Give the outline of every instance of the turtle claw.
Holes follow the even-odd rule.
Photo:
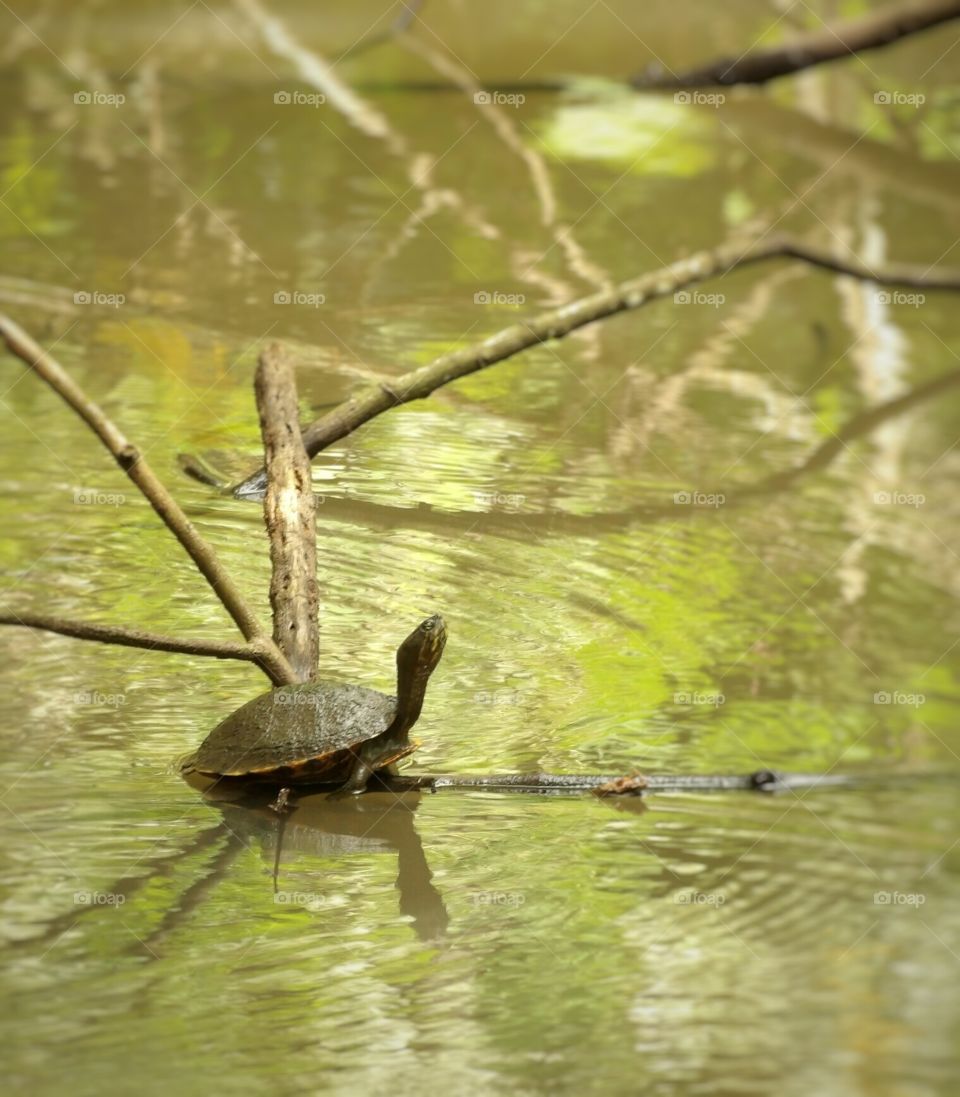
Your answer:
[[[269,805],[270,809],[274,811],[278,814],[284,814],[289,808],[289,802],[292,790],[288,787],[282,787],[279,791],[275,800]]]

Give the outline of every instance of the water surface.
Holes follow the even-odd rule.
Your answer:
[[[176,760],[265,683],[254,667],[106,647],[13,630],[3,632],[4,749],[0,761],[7,1081],[13,1092],[329,1092],[818,1094],[947,1097],[957,1091],[958,809],[951,784],[783,795],[674,795],[634,801],[455,793],[334,805],[310,797],[281,825],[262,802],[205,798],[177,775]],[[365,426],[315,460],[324,675],[389,690],[396,646],[423,615],[443,612],[451,637],[420,723],[415,770],[712,773],[772,767],[816,771],[946,771],[958,768],[957,389],[947,390],[851,440],[828,466],[763,494],[749,491],[802,460],[857,414],[956,369],[960,330],[952,297],[932,292],[919,301],[794,265],[770,263],[531,351]],[[251,376],[262,341],[277,337],[295,348],[304,415],[527,315],[712,244],[760,216],[879,261],[951,262],[960,223],[949,27],[884,53],[711,104],[632,96],[592,84],[573,97],[534,92],[502,112],[515,146],[468,95],[410,87],[438,76],[421,58],[388,46],[341,67],[389,136],[373,137],[332,108],[274,102],[277,92],[312,92],[233,9],[186,8],[175,26],[166,5],[21,5],[45,48],[10,15],[0,118],[2,302],[137,441],[266,619],[268,560],[259,507],[226,499],[179,473],[178,453],[212,453],[239,476],[258,460]],[[179,633],[228,638],[232,625],[176,545],[84,427],[10,358],[0,362],[3,605]],[[677,64],[757,39],[773,19],[754,5],[583,8],[529,3],[429,11],[430,24],[464,64],[489,81],[569,72],[622,77],[659,55]],[[328,13],[290,3],[274,8],[308,45],[335,55],[384,14],[374,3]],[[431,212],[410,168],[416,160],[454,197]],[[552,209],[516,147],[533,150],[550,183]],[[876,102],[883,90],[924,92],[924,106]],[[73,101],[78,91],[127,97],[123,105]]]

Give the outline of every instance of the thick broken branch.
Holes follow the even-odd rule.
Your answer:
[[[264,653],[257,643],[246,644],[173,637],[115,626],[108,626],[45,615],[8,613],[0,616],[0,625],[20,626],[54,633],[74,638],[137,648],[252,662],[258,662]]]
[[[247,640],[256,644],[260,652],[256,661],[276,685],[297,682],[295,673],[281,652],[262,628],[229,575],[221,565],[212,548],[202,539],[177,503],[156,476],[137,447],[132,444],[96,404],[92,402],[56,361],[8,317],[0,316],[0,335],[11,352],[18,357],[56,392],[91,428],[191,557]]]
[[[269,538],[272,569],[270,597],[273,614],[273,638],[303,683],[316,678],[319,656],[315,505],[311,475],[311,465],[301,437],[294,369],[277,344],[271,344],[261,353],[255,377],[255,390],[264,447],[268,484],[264,499],[264,518]]]
[[[481,342],[454,350],[419,368],[390,381],[368,386],[303,429],[303,442],[311,457],[387,410],[426,397],[440,387],[506,359],[534,345],[563,337],[583,326],[624,311],[632,310],[743,266],[770,259],[793,258],[830,271],[881,284],[931,289],[960,289],[960,271],[942,271],[917,265],[886,264],[881,268],[870,268],[856,260],[841,260],[825,250],[785,237],[769,236],[746,244],[731,241],[618,285],[611,290],[597,293],[505,328]],[[267,485],[262,468],[234,489],[236,496],[259,495]]]
[[[771,49],[757,48],[720,59],[677,74],[647,70],[631,79],[632,86],[642,89],[723,86],[742,84],[758,84],[817,65],[888,45],[908,36],[960,17],[960,0],[928,0],[918,4],[894,4],[862,18],[836,24],[795,36],[782,45]]]

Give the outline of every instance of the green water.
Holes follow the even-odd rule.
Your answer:
[[[803,1094],[950,1097],[959,1085],[960,813],[952,783],[790,795],[661,795],[641,803],[478,793],[300,803],[283,828],[263,804],[208,800],[179,777],[176,764],[226,714],[265,687],[248,665],[113,648],[12,629],[0,634],[4,1089],[19,1093],[352,1093]],[[957,368],[960,325],[953,296],[896,297],[876,287],[782,263],[747,270],[514,358],[366,426],[315,460],[324,675],[389,690],[396,646],[422,616],[442,611],[451,635],[419,725],[415,772],[742,773],[765,767],[815,771],[960,770],[957,388],[854,436],[827,467],[760,495],[742,492],[799,463],[857,414]],[[259,506],[227,500],[179,472],[178,453],[213,453],[239,476],[256,464],[259,437],[251,383],[258,347],[271,337],[295,347],[304,418],[374,376],[391,377],[525,316],[716,242],[759,216],[877,262],[958,263],[958,117],[948,27],[884,52],[710,104],[627,94],[600,85],[503,104],[499,129],[468,94],[410,88],[438,76],[425,60],[390,45],[342,65],[379,137],[327,104],[274,103],[277,91],[312,93],[236,7],[24,3],[0,13],[6,45],[0,80],[0,306],[41,340],[140,446],[266,620],[269,565]],[[180,550],[84,426],[12,357],[0,359],[1,605],[175,633],[232,638],[232,625]],[[659,55],[675,66],[781,32],[766,5],[524,3],[425,8],[424,19],[463,64],[490,82],[570,73],[628,75]],[[335,56],[391,8],[281,4],[272,9],[307,45]],[[695,492],[723,496],[703,509],[682,501]],[[127,98],[76,104],[77,91]],[[876,102],[920,92],[923,104]]]

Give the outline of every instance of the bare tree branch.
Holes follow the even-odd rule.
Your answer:
[[[647,70],[630,80],[634,87],[642,89],[719,86],[761,83],[817,65],[888,45],[910,35],[960,17],[960,0],[926,0],[918,4],[896,4],[861,18],[828,26],[793,37],[780,46],[773,48],[755,48],[744,53],[718,59],[702,66],[676,74]]]
[[[918,265],[886,264],[881,268],[870,268],[856,260],[843,260],[820,248],[785,237],[769,236],[744,245],[741,241],[725,243],[710,251],[704,251],[614,287],[542,313],[504,329],[478,343],[454,350],[425,365],[388,382],[383,381],[364,388],[302,430],[307,453],[312,457],[367,422],[394,407],[426,397],[444,385],[500,362],[536,344],[564,337],[576,329],[618,313],[637,308],[743,266],[773,259],[798,259],[818,267],[865,281],[929,289],[960,289],[960,271],[931,269]],[[262,493],[267,483],[262,468],[233,489],[238,496]]]
[[[262,628],[231,578],[220,563],[213,550],[201,537],[175,500],[159,480],[139,450],[65,372],[58,362],[40,348],[38,344],[9,318],[0,315],[0,335],[7,347],[55,391],[91,428],[191,557],[247,640],[257,644],[259,651],[257,662],[276,685],[297,682],[296,675],[284,656]]]
[[[0,625],[11,625],[51,632],[78,639],[153,650],[252,662],[259,662],[263,655],[261,647],[255,642],[245,644],[196,639],[170,637],[138,630],[29,613],[8,613],[0,615]]]
[[[315,501],[312,488],[311,465],[301,437],[294,369],[277,344],[270,344],[260,355],[254,386],[261,425],[268,484],[264,499],[264,518],[270,542],[272,573],[270,590],[274,641],[285,655],[302,683],[316,678],[319,660]]]

